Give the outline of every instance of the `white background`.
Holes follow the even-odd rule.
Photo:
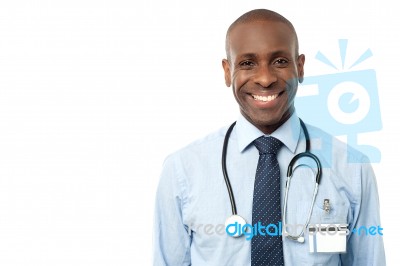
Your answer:
[[[246,11],[256,8],[268,8],[279,12],[293,22],[299,35],[301,52],[306,54],[306,75],[335,73],[313,58],[319,50],[340,66],[337,39],[349,39],[349,60],[354,60],[369,47],[374,55],[357,69],[376,69],[383,126],[381,131],[360,136],[361,141],[380,148],[383,161],[374,165],[380,193],[382,223],[388,265],[395,265],[400,259],[395,243],[398,232],[397,223],[391,214],[398,211],[398,168],[399,134],[398,122],[399,104],[398,71],[399,53],[398,32],[400,21],[393,1],[359,1],[161,1],[81,0],[59,1],[32,0],[28,1],[1,1],[0,6],[0,265],[151,265],[153,207],[156,187],[164,158],[170,153],[192,141],[237,119],[238,111],[230,90],[224,86],[221,60],[224,56],[225,31],[232,21]]]

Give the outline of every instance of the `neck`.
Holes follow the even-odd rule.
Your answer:
[[[253,121],[246,116],[244,116],[246,119],[261,131],[265,134],[271,135],[269,134],[271,134],[282,125],[291,117],[295,110],[296,109],[292,106],[289,110],[287,110],[278,122],[273,124],[266,124],[261,121],[257,123],[256,121]]]

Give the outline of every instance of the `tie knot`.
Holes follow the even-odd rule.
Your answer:
[[[279,140],[273,137],[266,137],[262,136],[253,141],[254,144],[258,150],[260,154],[274,154],[276,155],[282,145],[282,142]]]

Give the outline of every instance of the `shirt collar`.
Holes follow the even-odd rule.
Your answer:
[[[238,147],[240,152],[242,152],[256,139],[262,136],[272,136],[278,139],[294,154],[299,140],[300,132],[300,124],[299,119],[294,112],[291,117],[282,125],[277,129],[270,135],[265,134],[257,128],[241,115],[238,119],[236,125],[236,132],[238,140]]]

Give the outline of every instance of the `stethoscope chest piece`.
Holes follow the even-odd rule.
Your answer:
[[[236,214],[229,217],[228,217],[225,223],[225,227],[228,234],[233,237],[240,237],[242,234],[243,236],[243,229],[246,224],[246,222],[244,218]]]

